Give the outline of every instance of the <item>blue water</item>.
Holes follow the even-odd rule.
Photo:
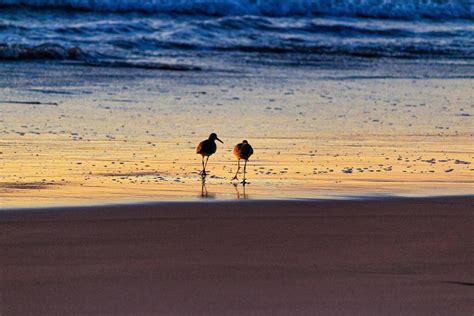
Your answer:
[[[122,0],[95,1],[85,0],[0,0],[0,60],[58,60],[102,66],[130,66],[150,68],[185,70],[201,69],[206,67],[206,60],[215,59],[221,60],[244,59],[248,56],[261,56],[262,60],[272,61],[277,55],[279,60],[298,60],[302,64],[309,60],[320,58],[365,58],[442,59],[469,60],[474,58],[474,4],[469,0],[321,0],[317,1],[247,0],[220,1]]]

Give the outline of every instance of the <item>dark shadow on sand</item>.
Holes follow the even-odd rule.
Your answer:
[[[442,281],[442,283],[453,284],[457,285],[470,286],[474,286],[474,283],[472,282],[455,281]]]

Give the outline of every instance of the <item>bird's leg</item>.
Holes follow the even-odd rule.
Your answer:
[[[204,172],[206,175],[205,169],[207,166],[208,161],[209,159],[209,155],[208,157],[207,155],[206,160],[204,167]]]
[[[240,158],[238,161],[238,168],[235,175],[232,179],[233,180],[238,180],[238,177],[237,176],[240,169]]]
[[[203,175],[204,171],[204,156],[202,156],[202,168],[200,174],[201,175]]]
[[[202,171],[200,173],[201,176],[204,177],[206,176],[205,168],[204,157],[203,155],[202,158]]]
[[[242,182],[242,184],[246,185],[244,184],[248,183],[246,181],[246,168],[247,160],[245,160],[244,164],[244,168],[243,175],[244,173],[244,178]]]
[[[206,161],[204,163],[204,157],[203,155],[202,163],[203,169],[201,173],[202,178],[203,177],[206,177],[207,176],[206,169],[207,163],[209,159],[209,156],[206,157]]]

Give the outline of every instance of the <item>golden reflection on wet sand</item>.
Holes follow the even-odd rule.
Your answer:
[[[311,79],[262,82],[257,77],[243,83],[236,78],[226,78],[220,83],[176,85],[177,78],[160,78],[158,92],[149,89],[156,81],[127,82],[135,89],[89,87],[91,93],[68,96],[51,94],[47,96],[7,89],[0,90],[1,100],[41,100],[47,104],[33,104],[1,103],[0,134],[0,207],[196,199],[201,189],[213,198],[230,199],[246,197],[250,191],[252,198],[321,198],[348,195],[389,194],[393,195],[474,194],[473,173],[472,118],[471,81],[467,79],[437,80],[404,80],[400,79],[325,81]],[[237,166],[231,147],[246,138],[256,150],[247,167],[247,194],[238,191],[230,182]],[[223,142],[209,161],[206,187],[201,187],[200,175],[201,159],[195,152],[195,145],[211,133],[216,131]]]

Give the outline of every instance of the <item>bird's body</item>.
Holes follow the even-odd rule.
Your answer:
[[[242,143],[236,144],[234,147],[233,152],[234,156],[238,159],[238,168],[234,177],[232,180],[238,180],[237,176],[240,169],[240,160],[244,160],[245,161],[244,166],[244,179],[242,183],[245,184],[246,182],[245,176],[246,174],[246,165],[248,161],[248,160],[253,154],[253,149],[251,145],[249,144],[247,140],[243,140]]]
[[[217,148],[215,141],[208,139],[199,143],[196,149],[196,153],[201,155],[204,157],[208,157],[215,153]]]
[[[213,134],[210,134],[209,138],[199,143],[196,149],[196,153],[201,155],[202,157],[202,164],[203,170],[202,168],[201,174],[203,178],[207,175],[205,169],[207,165],[207,162],[210,156],[216,152],[217,148],[215,141],[219,141],[219,142],[223,143],[217,136],[215,133],[211,133]],[[206,157],[206,162],[204,162],[204,157]]]
[[[239,160],[243,159],[244,160],[248,160],[253,153],[253,149],[251,145],[246,141],[243,142],[238,144],[234,146],[233,153],[235,157]]]

